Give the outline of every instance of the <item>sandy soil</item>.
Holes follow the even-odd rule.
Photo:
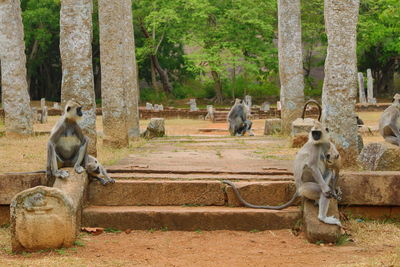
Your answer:
[[[199,230],[195,232],[153,231],[133,231],[129,233],[104,233],[97,236],[82,235],[74,248],[35,253],[27,253],[20,255],[11,255],[0,251],[0,266],[7,266],[391,266],[384,264],[392,262],[393,246],[380,245],[367,247],[361,246],[351,243],[339,246],[333,245],[315,245],[306,242],[303,236],[294,236],[290,230],[255,232],[222,231],[204,232]]]

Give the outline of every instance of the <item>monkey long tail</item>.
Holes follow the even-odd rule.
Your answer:
[[[260,209],[265,209],[280,210],[285,208],[291,205],[299,195],[298,195],[297,191],[290,200],[286,203],[282,205],[276,206],[267,206],[257,205],[251,204],[244,200],[240,194],[240,193],[236,186],[232,182],[227,180],[223,180],[223,183],[230,185],[233,189],[235,194],[241,203],[247,207],[251,208]]]
[[[9,175],[24,174],[34,174],[43,173],[47,173],[47,171],[45,170],[37,170],[39,171],[25,172],[8,172],[3,174]]]

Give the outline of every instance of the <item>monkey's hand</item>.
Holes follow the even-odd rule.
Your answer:
[[[69,175],[68,171],[64,170],[57,170],[54,174],[55,177],[58,178],[64,179],[68,177],[69,177]]]
[[[335,195],[337,196],[335,198],[339,201],[343,200],[342,199],[342,192],[339,186],[336,190]]]
[[[330,198],[334,197],[335,194],[328,185],[325,185],[324,187],[323,185],[321,189],[323,194],[326,198]]]
[[[81,174],[84,170],[84,168],[82,166],[78,165],[74,167],[76,173]]]

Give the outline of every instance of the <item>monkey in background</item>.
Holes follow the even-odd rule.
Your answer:
[[[248,118],[250,115],[250,110],[249,108],[243,100],[237,99],[236,98],[235,102],[228,115],[229,131],[232,136],[243,136],[247,131],[251,137],[255,134],[251,131],[252,123]]]
[[[400,146],[400,133],[399,129],[400,125],[400,94],[396,94],[393,98],[392,104],[386,109],[381,116],[379,123],[379,131],[385,140],[385,141],[394,145]]]

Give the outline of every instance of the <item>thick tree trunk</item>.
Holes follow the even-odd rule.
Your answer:
[[[357,94],[357,68],[356,45],[356,29],[358,18],[359,0],[349,0],[345,1],[329,0],[325,0],[324,10],[325,20],[325,24],[328,40],[328,49],[325,64],[325,75],[322,99],[323,110],[322,119],[324,124],[329,128],[331,137],[341,153],[345,163],[353,165],[358,154],[357,149],[357,127],[355,111],[355,106]]]
[[[151,76],[151,81],[153,89],[157,91],[157,93],[160,89],[158,82],[157,83],[156,70],[152,60],[151,61],[151,57],[150,59]]]
[[[222,89],[222,85],[220,77],[218,73],[219,72],[217,72],[213,70],[212,72],[211,70],[211,74],[213,78],[214,82],[214,86],[216,94],[214,103],[222,103],[223,99]]]
[[[33,132],[33,119],[30,104],[30,99],[28,91],[24,34],[21,14],[20,1],[14,0],[4,0],[0,2],[0,49],[2,90],[2,101],[5,114],[6,135],[31,135]]]
[[[89,153],[95,155],[97,154],[96,145],[97,141],[96,124],[96,109],[93,77],[92,56],[92,0],[86,0],[76,1],[72,0],[61,0],[60,21],[60,50],[62,65],[62,79],[61,96],[62,104],[65,105],[67,101],[72,100],[76,101],[82,105],[83,117],[79,124],[83,130],[84,134],[90,138],[88,149]]]
[[[282,106],[281,116],[282,120],[282,132],[285,134],[290,134],[292,122],[301,116],[304,100],[304,87],[303,64],[302,52],[300,10],[300,0],[278,0],[278,44],[279,66],[279,73],[281,86],[280,99]]]

